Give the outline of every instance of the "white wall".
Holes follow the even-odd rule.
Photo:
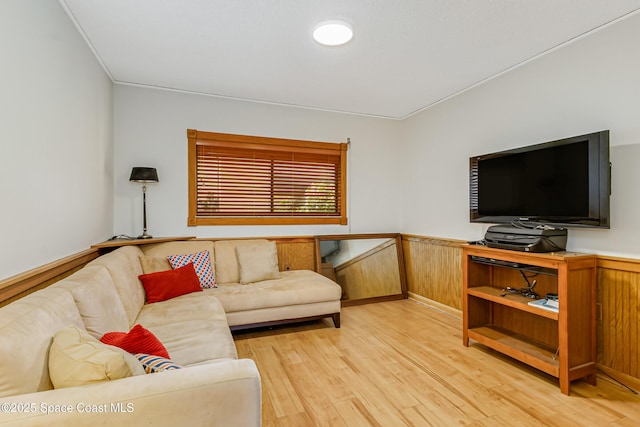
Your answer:
[[[403,232],[423,235],[474,240],[482,238],[487,226],[469,223],[468,204],[468,158],[472,156],[606,129],[610,130],[612,171],[611,230],[570,230],[568,248],[573,250],[632,257],[640,257],[640,221],[640,95],[640,13],[576,41],[412,117],[403,122],[405,188],[403,206]]]
[[[54,0],[1,0],[0,5],[0,168],[0,218],[1,234],[0,279],[4,278],[80,251],[108,237],[113,227],[112,100],[112,84],[58,2]]]
[[[154,236],[230,237],[308,235],[355,232],[396,232],[400,229],[401,213],[400,174],[402,161],[399,156],[399,122],[390,120],[288,107],[122,85],[116,85],[114,94],[115,194],[115,215],[114,234],[140,235],[142,231],[142,197],[140,185],[128,182],[132,166],[157,167],[160,183],[147,185],[147,214],[148,232]],[[319,225],[311,226],[187,226],[188,195],[187,180],[187,141],[186,132],[188,128],[216,132],[331,142],[346,142],[347,138],[352,139],[348,154],[348,226]]]
[[[636,41],[640,39],[640,15],[636,15],[564,47],[401,122],[125,86],[114,87],[56,0],[1,0],[0,9],[0,222],[2,229],[0,280],[76,252],[118,233],[137,235],[142,231],[140,187],[127,181],[132,166],[157,166],[161,183],[149,186],[149,231],[154,235],[237,236],[309,235],[348,232],[403,232],[448,238],[481,239],[487,226],[468,223],[468,160],[469,156],[610,128],[613,169],[612,222],[611,230],[570,230],[569,249],[639,258],[638,236],[640,164],[640,53]],[[187,227],[187,185],[186,128],[233,133],[338,142],[351,138],[349,181],[349,226],[309,226]]]

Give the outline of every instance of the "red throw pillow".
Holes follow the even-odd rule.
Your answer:
[[[145,291],[147,303],[151,303],[163,301],[189,293],[202,291],[199,279],[195,271],[193,264],[190,263],[182,267],[176,269],[145,274],[139,276]]]
[[[104,334],[100,340],[102,343],[118,347],[130,353],[142,353],[154,355],[169,359],[169,354],[164,346],[154,334],[137,323],[128,333],[122,332],[111,332]]]

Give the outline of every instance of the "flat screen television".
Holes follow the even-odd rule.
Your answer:
[[[609,204],[611,181],[609,153],[609,130],[478,156],[470,157],[470,222],[519,224],[523,223],[564,227],[581,227],[610,228]]]

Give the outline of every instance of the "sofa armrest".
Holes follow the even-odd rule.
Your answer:
[[[259,373],[253,360],[241,359],[216,362],[169,371],[137,376],[79,387],[74,387],[0,398],[0,425],[41,426],[95,425],[139,425],[170,426],[180,425],[201,426],[223,425],[228,426],[261,426],[261,385]]]

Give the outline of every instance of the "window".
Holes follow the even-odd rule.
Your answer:
[[[188,225],[313,224],[347,224],[346,209],[346,158],[347,144],[292,140],[206,132],[188,129],[189,180],[189,212]]]

